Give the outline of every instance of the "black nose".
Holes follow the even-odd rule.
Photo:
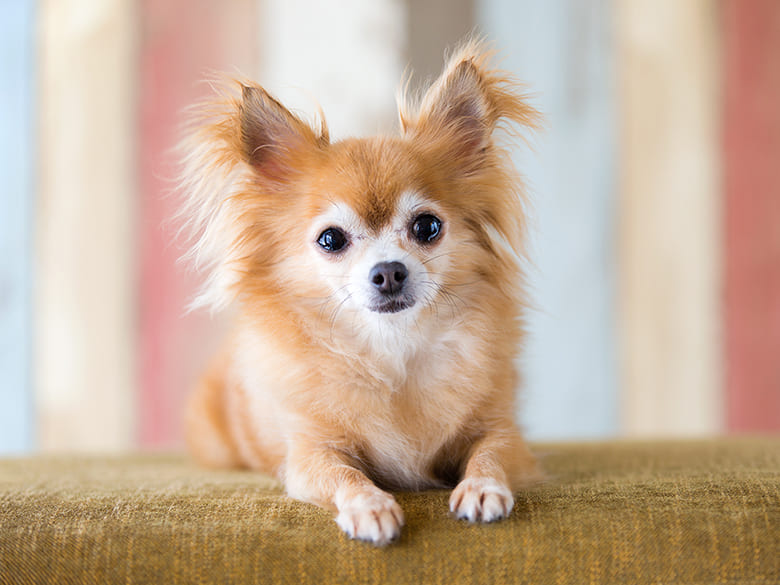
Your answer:
[[[400,262],[395,261],[393,262],[382,262],[375,265],[369,272],[369,279],[376,289],[383,294],[390,295],[400,292],[408,275],[408,271],[405,265]]]

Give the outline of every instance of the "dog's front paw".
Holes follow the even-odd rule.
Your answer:
[[[493,522],[507,517],[512,509],[514,502],[512,494],[507,486],[492,478],[466,478],[458,484],[451,495],[449,502],[451,512],[459,519],[466,519],[471,522]]]
[[[338,502],[338,514],[335,521],[347,534],[351,538],[366,541],[382,547],[399,537],[404,521],[403,512],[392,495],[377,489],[375,490],[362,492]]]

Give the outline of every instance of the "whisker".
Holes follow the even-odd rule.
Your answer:
[[[348,283],[336,289],[333,293],[322,299],[319,312],[318,311],[317,319],[318,321],[322,319],[330,301],[338,297],[343,290],[347,289]],[[347,299],[350,298],[351,294],[347,294]]]
[[[449,251],[451,252],[444,252],[426,259],[421,262],[421,264],[425,265],[434,260],[444,257],[454,255],[454,251]]]
[[[352,298],[352,294],[348,293],[346,297],[336,306],[330,316],[330,328],[329,332],[331,340],[335,339],[334,338],[334,332],[336,323],[336,319],[344,304]]]
[[[424,281],[425,296],[426,302],[433,306],[436,313],[436,318],[440,320],[439,307],[439,303],[435,302],[437,294],[450,308],[450,316],[453,321],[462,316],[462,310],[465,310],[468,306],[465,300],[459,295],[451,291],[447,286],[431,281]]]

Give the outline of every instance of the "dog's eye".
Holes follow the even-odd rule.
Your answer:
[[[348,239],[345,233],[341,230],[337,228],[331,227],[323,231],[319,236],[317,240],[318,245],[324,250],[329,253],[334,253],[343,250],[348,244]]]
[[[442,223],[440,219],[430,214],[422,214],[414,219],[411,225],[410,230],[412,237],[420,243],[426,244],[435,241],[441,234]]]

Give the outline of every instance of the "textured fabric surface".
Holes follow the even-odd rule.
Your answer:
[[[572,584],[576,583],[655,584],[780,583],[780,438],[696,442],[616,443],[535,446],[550,476],[547,482],[521,494],[510,519],[497,524],[473,526],[448,516],[446,491],[397,494],[408,520],[400,541],[382,550],[346,539],[327,512],[286,498],[272,479],[247,471],[204,471],[180,456],[143,455],[120,457],[40,457],[0,460],[0,583],[242,583],[515,583]]]

